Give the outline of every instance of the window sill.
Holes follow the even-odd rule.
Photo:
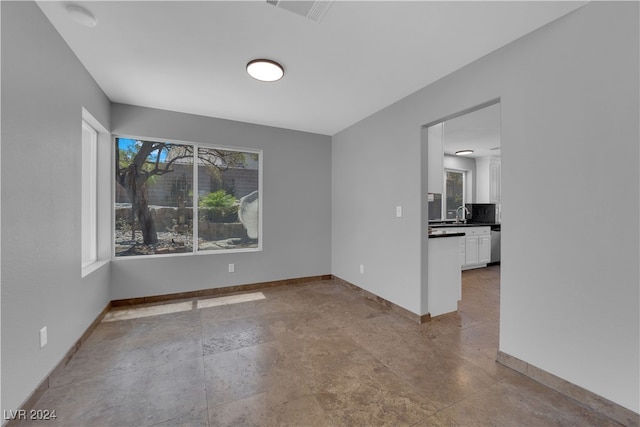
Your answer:
[[[241,253],[256,252],[261,252],[263,248],[260,247],[256,248],[231,249],[225,250],[226,249],[215,250],[204,250],[192,252],[177,253],[157,254],[141,255],[119,256],[121,257],[114,256],[111,261],[131,260],[150,259],[167,258],[178,257],[201,256],[219,254]]]
[[[81,273],[81,277],[83,278],[87,276],[110,262],[110,260],[104,260],[100,261],[97,261],[87,266],[82,268]]]

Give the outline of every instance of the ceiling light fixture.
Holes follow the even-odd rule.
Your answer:
[[[456,150],[455,155],[461,156],[462,155],[468,155],[473,153],[475,151],[468,149],[464,150],[457,151]]]
[[[284,69],[280,64],[272,60],[266,59],[256,59],[249,62],[246,67],[248,74],[255,79],[262,81],[269,82],[280,80],[284,74]]]
[[[77,23],[84,26],[89,27],[95,27],[97,24],[97,19],[93,15],[93,14],[86,9],[80,6],[73,4],[71,4],[66,7],[67,12],[72,19]]]

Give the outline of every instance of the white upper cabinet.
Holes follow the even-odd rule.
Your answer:
[[[501,203],[501,166],[500,159],[492,159],[489,166],[489,203],[494,203],[498,204]]]
[[[476,203],[500,203],[501,195],[501,187],[500,182],[501,170],[501,161],[499,157],[482,157],[476,159],[476,174],[477,178],[476,193]]]
[[[444,171],[443,166],[444,155],[443,144],[443,128],[444,122],[428,127],[427,141],[428,145],[428,192],[442,194],[443,192],[443,175]]]

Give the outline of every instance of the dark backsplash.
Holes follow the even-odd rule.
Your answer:
[[[442,194],[436,193],[428,193],[428,218],[430,221],[435,220],[441,220],[442,214]]]
[[[470,203],[465,206],[469,209],[470,215],[468,218],[468,222],[477,223],[496,223],[496,204],[478,203]]]

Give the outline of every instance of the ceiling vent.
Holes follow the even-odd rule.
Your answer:
[[[319,23],[324,17],[335,0],[299,1],[291,0],[265,0],[268,4],[284,9]]]

